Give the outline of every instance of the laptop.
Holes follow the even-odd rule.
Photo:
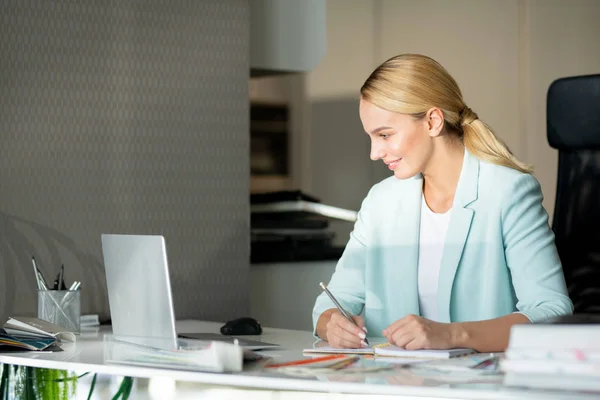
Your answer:
[[[279,345],[237,337],[204,332],[194,333],[177,333],[176,330],[165,240],[163,236],[155,235],[138,235],[102,234],[101,237],[113,334],[119,336],[146,338],[161,338],[159,342],[167,348],[182,348],[179,338],[222,341],[233,343],[236,338],[240,346],[250,350],[259,350],[279,347]]]

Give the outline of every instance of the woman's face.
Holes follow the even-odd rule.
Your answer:
[[[428,114],[422,119],[418,120],[407,114],[394,113],[380,108],[367,101],[360,99],[360,116],[365,132],[369,135],[371,142],[370,158],[375,161],[382,160],[398,179],[407,179],[424,171],[431,156],[433,150],[432,135],[438,133],[433,133]]]

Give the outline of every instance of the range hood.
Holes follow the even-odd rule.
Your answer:
[[[326,51],[326,11],[325,0],[250,0],[250,58],[251,76],[260,76],[304,72],[310,71],[321,61]]]

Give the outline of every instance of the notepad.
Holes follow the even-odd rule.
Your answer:
[[[396,357],[424,358],[435,359],[446,359],[465,355],[477,352],[473,349],[463,348],[436,350],[407,350],[388,343],[381,343],[371,347],[352,349],[336,348],[328,346],[305,349],[304,353],[322,353],[357,354]]]
[[[375,355],[385,356],[404,357],[432,358],[437,359],[446,359],[465,355],[475,353],[475,350],[466,348],[460,348],[439,350],[435,349],[412,350],[408,350],[386,343],[387,344],[373,346]]]

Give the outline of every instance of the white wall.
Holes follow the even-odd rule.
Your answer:
[[[377,64],[376,28],[377,21],[375,17],[377,2],[370,0],[326,0],[326,21],[327,54],[317,67],[307,75],[307,94],[311,100],[320,100],[344,97],[357,97],[360,86]]]

